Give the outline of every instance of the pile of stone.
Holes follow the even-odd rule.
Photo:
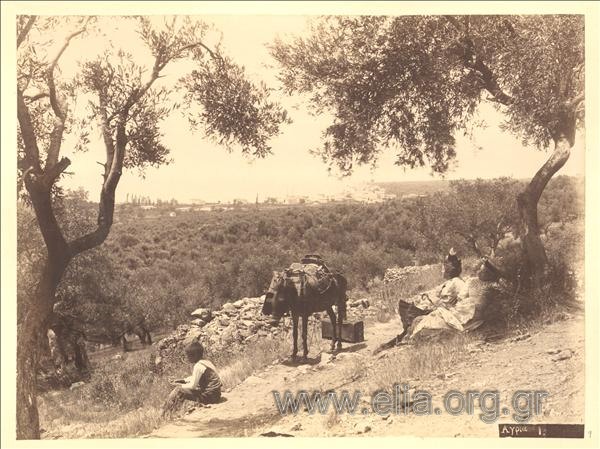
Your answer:
[[[264,302],[264,296],[244,298],[230,303],[226,303],[218,310],[213,310],[206,308],[198,308],[192,312],[192,318],[189,323],[178,326],[174,332],[157,343],[157,364],[166,357],[179,356],[183,354],[182,348],[187,344],[193,341],[201,341],[212,354],[224,351],[233,352],[240,350],[249,343],[263,339],[269,339],[288,334],[291,329],[291,320],[288,316],[281,320],[278,326],[271,326],[272,317],[263,315],[261,310]],[[351,321],[362,320],[378,320],[382,314],[397,315],[395,304],[392,310],[376,296],[371,298],[350,299],[347,304],[347,320]],[[433,267],[430,265],[420,266],[394,267],[387,270],[385,274],[384,283],[389,284],[400,282],[411,276]],[[326,313],[311,315],[309,326],[329,318]]]
[[[392,267],[387,269],[384,276],[383,282],[386,284],[391,284],[404,281],[408,277],[430,269],[435,265],[422,265],[418,266],[410,265],[411,266],[399,267]]]
[[[377,304],[372,304],[370,299],[365,298],[360,299],[352,299],[348,300],[347,305],[347,320],[350,321],[367,320],[365,319],[373,318],[377,315],[378,311]]]
[[[277,335],[281,332],[285,332],[289,327],[287,320],[283,320],[278,327],[270,326],[271,317],[261,314],[264,297],[256,297],[254,298],[244,298],[231,303],[224,303],[220,310],[214,311],[204,308],[199,308],[192,312],[193,319],[191,325],[196,328],[191,332],[210,342],[212,346],[228,346],[238,343],[247,343],[262,337],[267,337]]]
[[[213,311],[207,308],[198,308],[191,313],[192,318],[191,323],[178,326],[174,332],[157,343],[158,354],[156,364],[160,363],[165,357],[169,357],[176,350],[181,354],[181,349],[193,341],[200,341],[213,354],[224,350],[234,351],[252,342],[262,339],[271,339],[289,332],[291,328],[291,321],[289,317],[282,318],[277,326],[271,326],[271,316],[263,315],[261,311],[265,296],[260,297],[244,298],[231,303],[226,303],[218,310]],[[310,316],[311,325],[320,318],[316,316]]]

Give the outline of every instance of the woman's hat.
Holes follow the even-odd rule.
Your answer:
[[[458,257],[454,248],[451,248],[445,260],[444,265],[444,271],[445,277],[450,278],[456,277],[460,275],[462,271],[462,262]]]

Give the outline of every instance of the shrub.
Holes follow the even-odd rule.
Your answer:
[[[128,269],[131,270],[135,270],[141,267],[142,265],[142,260],[135,256],[130,256],[126,258],[125,263]]]
[[[134,236],[130,234],[121,234],[118,239],[119,243],[122,248],[129,248],[133,246],[135,246],[139,243],[139,239]]]
[[[83,397],[88,400],[102,404],[106,406],[113,406],[119,404],[119,399],[117,396],[117,391],[112,379],[108,373],[101,369],[97,369],[94,374],[93,379],[85,388],[83,392]]]
[[[517,242],[499,249],[497,255],[496,261],[498,265],[506,275],[506,279],[501,280],[497,296],[499,307],[500,322],[506,327],[526,327],[533,322],[545,322],[552,321],[564,315],[565,310],[581,307],[577,300],[577,295],[582,292],[583,283],[579,276],[583,271],[583,228],[575,222],[562,228],[558,227],[549,232],[545,245],[548,258],[548,263],[543,284],[539,290],[527,283],[526,274],[521,247]]]

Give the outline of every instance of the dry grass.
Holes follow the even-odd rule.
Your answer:
[[[50,392],[40,397],[39,406],[41,427],[45,430],[43,438],[122,438],[146,435],[163,423],[161,416],[162,404],[173,387],[170,383],[170,379],[189,375],[191,366],[182,362],[171,363],[165,371],[160,373],[154,368],[152,348],[137,351],[124,354],[122,360],[105,359],[95,361],[96,368],[91,381],[73,391],[67,390]],[[215,361],[225,389],[233,388],[259,369],[288,354],[290,350],[290,336],[283,334],[276,338],[253,343],[246,346],[243,351],[223,357]]]
[[[151,349],[147,348],[139,351],[124,354],[122,360],[94,360],[96,366],[92,379],[81,387],[74,390],[56,391],[42,395],[40,402],[40,417],[41,425],[46,431],[45,438],[114,438],[136,436],[146,433],[160,423],[160,407],[172,387],[169,383],[169,378],[178,377],[184,373],[184,366],[173,367],[173,371],[167,374],[159,374],[155,373]]]
[[[327,417],[325,421],[325,425],[326,429],[330,430],[339,425],[341,421],[339,415],[336,411],[334,407],[331,412],[327,415]]]
[[[467,334],[459,334],[446,338],[442,342],[435,341],[427,341],[414,345],[403,347],[389,352],[382,358],[376,361],[364,375],[365,391],[375,391],[379,389],[390,389],[394,384],[405,383],[411,380],[427,378],[439,374],[451,372],[453,367],[468,354],[468,346],[472,343],[474,336]]]
[[[238,385],[255,372],[278,359],[282,358],[289,354],[291,338],[287,335],[282,335],[278,338],[268,339],[253,343],[247,346],[231,360],[222,367],[219,372],[225,390],[233,388]]]
[[[397,316],[398,301],[401,299],[405,300],[417,294],[430,289],[442,283],[443,281],[440,265],[433,265],[410,274],[402,281],[390,283],[381,283],[374,287],[374,297],[378,304],[379,309],[376,316],[377,321],[382,322],[387,322],[393,317]]]

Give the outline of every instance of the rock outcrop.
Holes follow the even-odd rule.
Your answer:
[[[232,352],[239,351],[245,345],[261,339],[271,339],[289,332],[291,328],[291,321],[288,317],[281,319],[278,326],[270,326],[271,317],[263,315],[261,311],[265,296],[244,298],[231,303],[226,303],[218,310],[212,311],[206,308],[198,308],[192,312],[192,319],[189,324],[179,325],[174,332],[156,343],[157,351],[155,363],[159,365],[170,358],[183,354],[182,348],[193,341],[199,341],[204,345],[210,355],[224,351]],[[311,316],[311,321],[319,319],[315,316]]]
[[[235,352],[243,349],[244,345],[263,339],[271,339],[291,333],[291,319],[285,316],[276,327],[270,326],[271,317],[263,315],[261,311],[264,300],[263,297],[249,297],[223,304],[219,310],[211,310],[202,306],[191,313],[192,318],[189,323],[178,326],[174,332],[156,343],[157,351],[155,364],[159,365],[170,358],[182,356],[184,345],[196,340],[204,344],[209,356],[223,352]],[[377,321],[386,320],[397,315],[397,298],[389,304],[376,297],[352,299],[348,300],[347,320],[352,321],[362,320],[369,321]],[[384,283],[393,285],[404,281],[413,276],[419,276],[421,272],[431,269],[431,265],[421,266],[394,267],[387,270],[385,274]],[[310,316],[311,325],[323,320],[330,320],[325,312]]]
[[[405,281],[409,277],[431,269],[435,265],[422,265],[418,266],[410,265],[411,266],[399,267],[392,267],[387,269],[384,276],[383,282],[387,284]]]

